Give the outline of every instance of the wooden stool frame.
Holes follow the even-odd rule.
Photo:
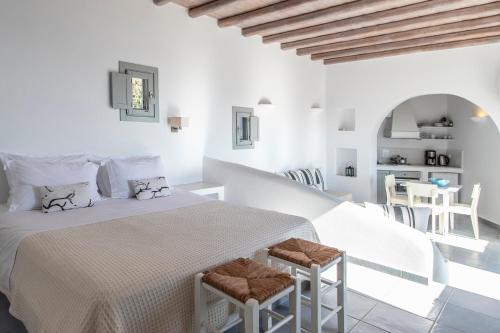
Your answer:
[[[261,310],[265,311],[268,318],[273,318],[279,321],[273,326],[267,326],[265,333],[271,333],[276,331],[287,323],[290,323],[290,332],[296,333],[300,333],[301,329],[301,279],[295,276],[293,285],[285,289],[261,303],[254,299],[249,299],[245,304],[230,296],[216,288],[202,281],[204,273],[198,273],[195,278],[195,321],[194,332],[211,332],[222,333],[239,324],[244,320],[245,333],[259,333],[259,314]],[[236,306],[238,310],[230,315],[227,321],[222,327],[216,328],[211,326],[208,321],[208,311],[209,307],[218,305],[223,302],[228,302]],[[290,315],[284,316],[272,310],[272,304],[288,295],[289,296],[290,308]],[[208,292],[213,293],[221,298],[212,304],[207,304],[208,296]]]
[[[338,318],[338,333],[345,333],[346,329],[345,325],[346,321],[345,305],[346,301],[346,265],[347,261],[346,253],[343,251],[341,256],[323,267],[316,264],[311,265],[311,268],[300,265],[268,254],[269,250],[265,248],[258,256],[263,264],[272,265],[278,263],[290,267],[292,275],[296,277],[303,276],[306,280],[310,281],[311,287],[311,298],[301,294],[301,303],[311,307],[311,331],[302,328],[302,332],[317,333],[321,333],[322,327],[330,318],[337,314]],[[333,307],[329,305],[322,303],[322,297],[336,287],[337,290],[337,307]],[[321,277],[321,274],[335,265],[337,266],[337,281],[332,281]],[[331,311],[323,318],[321,312],[321,307]],[[324,289],[322,283],[327,286]]]

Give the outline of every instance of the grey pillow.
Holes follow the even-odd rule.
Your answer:
[[[376,213],[381,214],[391,219],[416,229],[426,234],[428,227],[429,219],[431,211],[429,208],[418,207],[412,208],[407,206],[399,205],[394,206],[392,205],[380,204],[376,204],[365,202],[365,207]]]

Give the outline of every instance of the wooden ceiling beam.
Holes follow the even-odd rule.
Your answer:
[[[500,14],[500,2],[495,2],[489,4],[481,5],[440,13],[399,21],[346,31],[322,35],[315,37],[297,40],[280,44],[281,48],[285,50],[319,44],[349,41],[402,31],[407,31],[422,28],[452,23]]]
[[[500,35],[500,26],[492,27],[451,33],[442,35],[427,37],[412,39],[403,41],[380,44],[335,51],[312,54],[312,60],[320,60],[334,58],[353,56],[363,54],[367,54],[408,48],[419,47],[429,45],[440,44],[452,42],[496,36]]]
[[[325,33],[329,33],[345,31],[397,21],[404,20],[426,15],[449,11],[456,9],[494,2],[491,0],[431,0],[428,1],[397,8],[349,18],[341,20],[307,27],[265,36],[263,38],[264,43],[269,43],[273,42],[286,41],[302,36],[307,37]]]
[[[288,10],[301,5],[307,3],[311,2],[311,0],[287,0],[256,9],[239,14],[219,19],[218,24],[219,27],[226,27],[240,24],[246,21],[270,14],[281,11]]]
[[[193,18],[209,14],[221,8],[229,5],[239,0],[216,0],[194,7],[190,8],[188,11],[189,16]]]
[[[362,15],[386,10],[401,7],[412,4],[423,2],[427,0],[401,0],[397,1],[391,0],[361,0],[342,4],[307,13],[261,24],[249,27],[243,28],[242,32],[244,36],[250,36],[258,34],[263,34],[277,28],[289,26],[289,25],[302,23],[307,24],[308,21],[324,18],[328,18],[329,21],[335,21]]]
[[[500,26],[500,15],[488,17],[429,27],[406,31],[399,32],[343,42],[326,44],[304,48],[300,48],[296,50],[297,55],[305,55],[336,51],[381,44],[409,40],[419,38],[436,36],[459,32],[498,26]]]
[[[455,48],[475,46],[493,43],[500,42],[500,35],[496,36],[481,38],[446,43],[414,47],[396,50],[385,51],[344,57],[328,59],[323,60],[325,65],[372,59],[401,55],[410,54],[420,52],[436,51]]]
[[[154,4],[156,4],[158,6],[162,6],[171,2],[173,1],[171,0],[153,0]]]

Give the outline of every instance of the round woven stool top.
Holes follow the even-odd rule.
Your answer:
[[[244,303],[250,299],[254,299],[261,303],[285,289],[294,284],[294,281],[290,274],[282,272],[270,267],[268,267],[250,259],[239,258],[226,264],[214,268],[206,272],[202,279],[202,281],[215,288]]]
[[[269,255],[309,268],[314,264],[324,267],[342,255],[343,251],[317,243],[302,239],[292,238],[272,246],[269,249]]]

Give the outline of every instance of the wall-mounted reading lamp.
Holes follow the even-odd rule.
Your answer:
[[[177,117],[168,117],[167,119],[170,126],[172,132],[177,132],[185,127],[188,127],[189,125],[189,118],[176,116]]]
[[[484,110],[480,109],[476,109],[474,112],[474,114],[470,119],[475,122],[484,122],[489,116]]]
[[[319,103],[314,103],[310,108],[311,113],[315,114],[320,113],[323,111],[323,108],[321,107]]]
[[[270,110],[274,109],[275,106],[274,106],[269,98],[262,98],[258,101],[257,108],[259,110]]]

